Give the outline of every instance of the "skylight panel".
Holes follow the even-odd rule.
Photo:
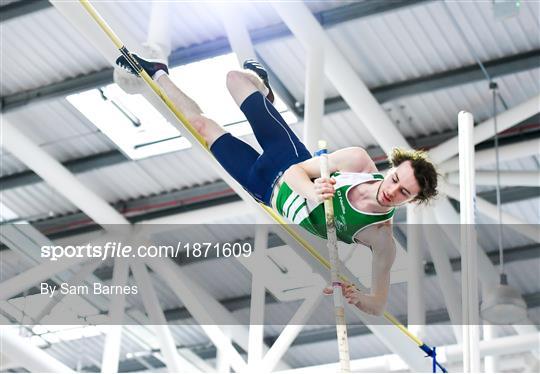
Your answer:
[[[141,95],[128,95],[115,84],[67,96],[66,99],[108,137],[130,159],[139,159],[189,148],[191,144],[174,125],[170,123]],[[253,133],[244,116],[226,89],[226,75],[229,70],[239,69],[235,55],[228,54],[171,69],[170,74],[172,80],[185,92],[198,103],[204,114],[224,127],[235,136],[243,136]],[[282,100],[276,96],[275,106],[289,123],[296,122],[296,118],[286,107]]]

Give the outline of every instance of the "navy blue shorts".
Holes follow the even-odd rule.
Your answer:
[[[237,181],[257,200],[269,206],[271,205],[271,194],[274,186],[279,178],[290,166],[311,158],[310,153],[289,127],[274,106],[259,92],[255,92],[245,99],[240,107],[252,127],[254,135],[264,152],[260,154],[248,144],[228,133],[221,136],[213,143],[210,149],[214,156],[229,174]]]

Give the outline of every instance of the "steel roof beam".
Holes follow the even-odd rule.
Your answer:
[[[414,79],[398,82],[383,86],[372,88],[371,91],[377,100],[382,103],[401,97],[406,96],[417,95],[438,90],[471,83],[484,80],[485,77],[477,64],[471,65]],[[485,62],[484,65],[492,77],[495,78],[506,75],[518,73],[524,71],[539,68],[540,49],[530,51]],[[341,97],[333,97],[325,100],[325,113],[327,114],[343,110],[348,109],[348,106]],[[299,111],[303,113],[303,105],[299,105]]]
[[[52,7],[48,0],[25,0],[23,1],[17,1],[0,7],[0,23],[9,20],[22,16],[30,14],[41,10],[46,9]]]

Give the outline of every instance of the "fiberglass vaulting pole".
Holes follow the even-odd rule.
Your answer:
[[[460,184],[460,230],[462,254],[461,258],[462,280],[462,311],[463,337],[462,341],[463,349],[463,369],[464,373],[479,372],[480,362],[478,349],[479,339],[479,319],[477,251],[475,223],[475,202],[474,161],[473,127],[474,123],[472,114],[461,111],[458,116],[459,138]]]
[[[324,200],[324,206],[326,226],[327,244],[330,259],[331,285],[333,292],[333,297],[339,357],[340,366],[341,372],[350,372],[350,363],[346,321],[343,300],[343,289],[342,284],[338,276],[339,268],[336,227],[334,219],[333,198],[331,197]],[[320,169],[322,178],[330,178],[327,153],[327,145],[325,141],[319,141]]]

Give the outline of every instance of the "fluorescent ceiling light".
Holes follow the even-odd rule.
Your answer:
[[[191,146],[188,140],[152,106],[140,95],[128,95],[114,83],[103,88],[91,90],[68,96],[66,99],[84,115],[112,141],[130,159],[140,159],[152,156],[185,149]],[[229,54],[174,68],[170,73],[171,79],[177,83],[179,87],[198,103],[205,115],[225,127],[235,136],[243,136],[253,133],[243,114],[234,102],[226,88],[225,81],[227,72],[239,68],[234,54]],[[275,106],[289,124],[298,120],[286,107],[282,100],[276,95]]]

